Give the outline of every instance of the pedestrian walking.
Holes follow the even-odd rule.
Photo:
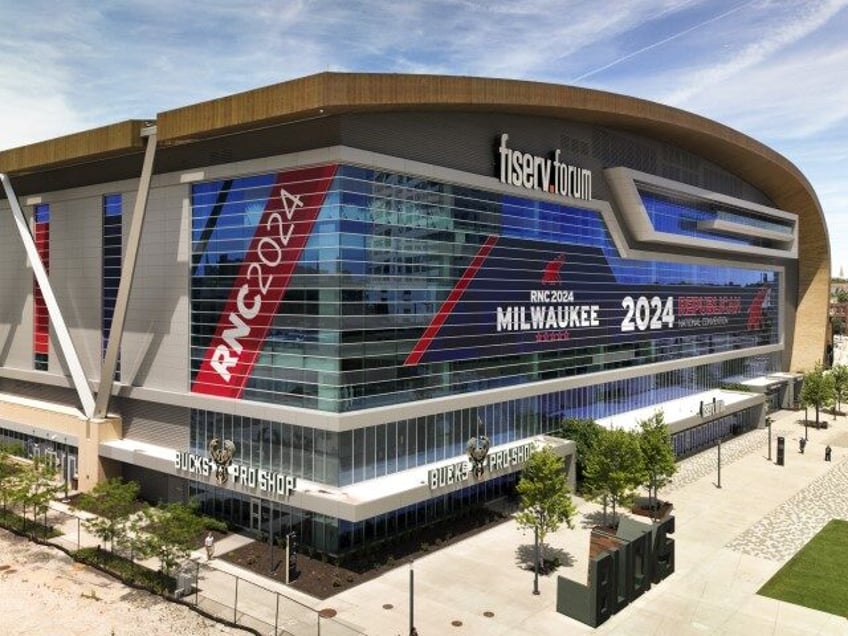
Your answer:
[[[207,555],[207,560],[212,560],[214,553],[214,537],[210,531],[205,538],[204,543]]]

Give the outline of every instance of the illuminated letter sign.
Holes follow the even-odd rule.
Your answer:
[[[229,477],[232,477],[234,484],[240,485],[244,488],[282,497],[289,497],[297,488],[297,477],[269,470],[255,468],[247,465],[229,464],[223,468]],[[193,454],[185,451],[177,451],[175,457],[175,470],[179,472],[185,472],[202,477],[208,477],[215,472],[217,463],[207,457]],[[224,485],[229,480],[225,479],[218,484]]]
[[[193,384],[192,391],[223,397],[240,398],[253,366],[310,234],[336,170],[335,165],[283,172],[278,176],[230,294],[228,301]]]
[[[534,189],[578,199],[592,200],[592,175],[590,170],[573,166],[560,162],[560,150],[556,150],[552,159],[521,152],[507,146],[509,135],[505,133],[500,136],[499,146],[495,149],[499,163],[499,180],[504,183],[528,189]]]

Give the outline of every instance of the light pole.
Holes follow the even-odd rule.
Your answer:
[[[766,423],[768,430],[768,459],[770,462],[772,458],[771,454],[772,440],[772,429],[771,427],[772,423],[772,419],[767,416],[766,419]]]
[[[414,561],[410,561],[409,568],[409,634],[412,636],[417,633],[414,624]]]
[[[539,576],[539,550],[538,527],[537,525],[534,529],[534,584],[533,595],[540,595],[538,584]]]
[[[718,448],[717,461],[718,473],[717,488],[722,488],[721,483],[721,440],[719,438],[717,448]]]
[[[64,496],[63,503],[69,503],[69,494],[68,490],[69,486],[68,474],[69,470],[69,457],[67,441],[67,435],[65,435],[64,440],[63,462],[64,484]]]

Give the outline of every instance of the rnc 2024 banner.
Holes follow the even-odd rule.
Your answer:
[[[600,248],[558,245],[490,235],[479,250],[406,359],[405,365],[501,355],[511,355],[650,339],[712,334],[745,334],[747,345],[768,342],[776,316],[773,283],[754,283],[707,286],[679,284],[633,286],[619,283]]]
[[[292,276],[312,230],[336,171],[335,164],[279,173],[271,190],[217,326],[216,332],[207,348],[201,365],[192,385],[192,391],[223,397],[240,398]]]

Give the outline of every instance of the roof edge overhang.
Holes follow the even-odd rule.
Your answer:
[[[142,128],[151,122],[140,120],[128,120],[121,122],[23,146],[0,151],[0,172],[17,175],[64,167],[82,163],[87,163],[130,153],[141,153],[144,149],[144,142],[141,134]]]

